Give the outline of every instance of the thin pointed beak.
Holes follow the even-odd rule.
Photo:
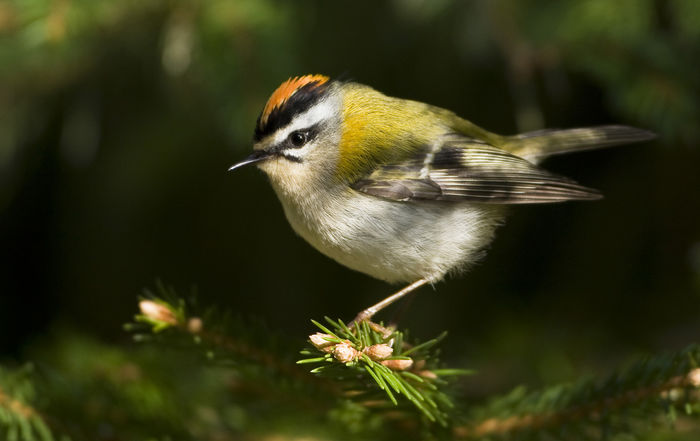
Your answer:
[[[243,166],[253,163],[259,162],[269,158],[273,154],[264,150],[257,150],[253,152],[253,153],[243,160],[231,166],[227,171],[232,171]]]

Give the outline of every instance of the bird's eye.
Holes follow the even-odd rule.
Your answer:
[[[290,142],[296,147],[300,147],[304,145],[307,141],[307,135],[305,132],[299,131],[295,131],[290,134],[289,137]]]

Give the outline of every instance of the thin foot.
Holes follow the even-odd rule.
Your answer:
[[[420,279],[406,287],[364,310],[359,313],[351,323],[352,324],[358,323],[364,321],[368,321],[377,313],[386,307],[420,287],[428,283],[428,279]]]

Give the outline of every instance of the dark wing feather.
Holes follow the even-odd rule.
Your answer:
[[[374,196],[398,201],[429,200],[509,204],[558,202],[575,199],[596,199],[601,197],[597,191],[579,185],[571,179],[547,172],[524,159],[478,140],[455,135],[446,137],[439,145],[422,149],[413,157],[397,163],[381,166],[365,177],[351,184],[355,190]]]

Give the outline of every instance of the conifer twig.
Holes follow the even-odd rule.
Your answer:
[[[334,379],[340,386],[364,403],[382,403],[377,398],[383,395],[394,407],[401,404],[400,397],[406,399],[428,420],[446,426],[448,422],[448,412],[453,406],[449,398],[441,389],[446,383],[434,368],[437,364],[436,352],[430,350],[447,335],[442,334],[436,338],[420,344],[411,344],[405,341],[403,332],[393,329],[388,329],[381,325],[365,321],[360,322],[351,328],[339,320],[335,321],[326,316],[327,325],[311,320],[323,333],[317,333],[309,336],[309,341],[313,347],[301,352],[308,358],[297,361],[298,364],[317,363],[322,364],[310,371],[315,374],[322,374]],[[469,374],[467,370],[451,370],[451,374]],[[381,391],[380,395],[374,394],[373,386]]]
[[[234,354],[256,364],[263,366],[294,380],[312,384],[327,392],[334,394],[339,392],[333,383],[322,378],[310,376],[290,359],[286,359],[265,348],[220,332],[208,328],[202,318],[188,315],[183,301],[174,299],[174,292],[159,284],[158,288],[161,295],[170,299],[157,298],[148,292],[150,298],[141,300],[139,304],[140,314],[135,317],[136,321],[150,325],[153,332],[157,334],[167,329],[173,329],[184,335],[189,335],[193,337],[195,343]]]
[[[495,436],[503,436],[513,432],[523,431],[527,430],[531,432],[569,423],[585,420],[596,422],[601,422],[604,417],[629,406],[656,398],[672,401],[678,401],[682,394],[676,393],[683,390],[700,388],[700,368],[696,367],[692,354],[688,354],[690,359],[690,369],[684,374],[674,376],[655,385],[640,385],[609,396],[604,396],[587,403],[552,411],[533,412],[501,418],[494,417],[485,419],[466,425],[457,426],[452,430],[457,439],[476,439]]]
[[[9,391],[0,384],[0,434],[4,434],[10,439],[53,441],[54,437],[46,417],[25,401],[29,398],[25,395],[33,396],[33,387],[27,378],[24,378],[32,366],[28,365],[18,371],[11,378]],[[18,393],[20,398],[15,397]]]
[[[38,412],[32,407],[23,402],[12,397],[7,394],[0,387],[0,407],[3,407],[21,416],[26,419],[38,416]]]

